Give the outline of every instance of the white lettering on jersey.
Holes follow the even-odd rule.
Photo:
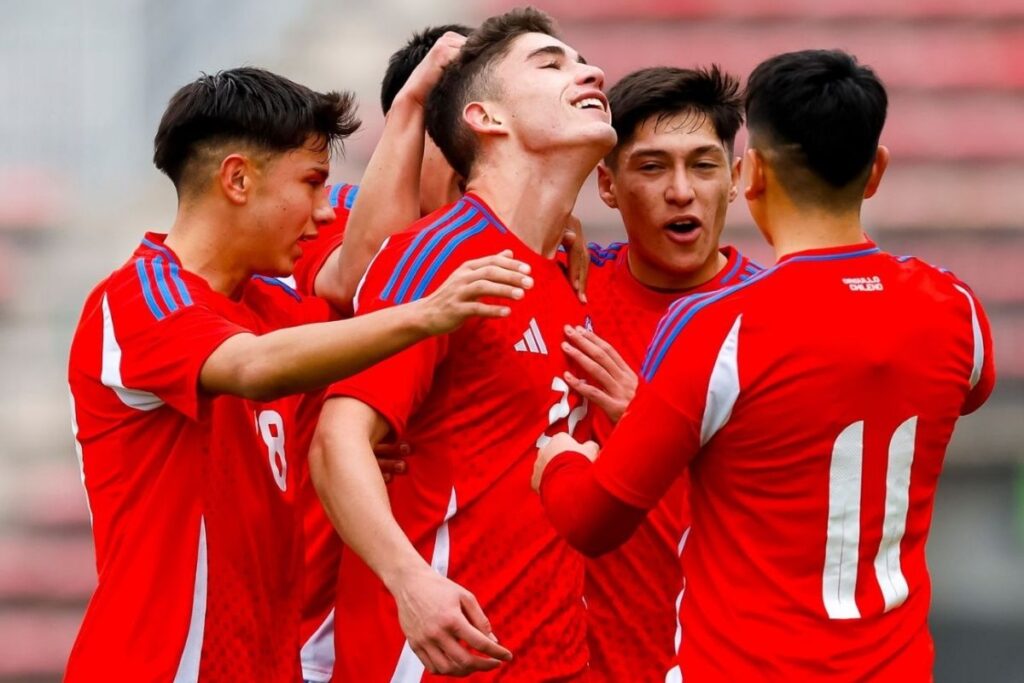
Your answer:
[[[556,376],[552,380],[551,390],[561,393],[559,400],[548,410],[548,429],[562,419],[568,417],[567,433],[571,436],[577,426],[587,414],[588,408],[588,402],[585,398],[577,408],[570,409],[569,400],[570,388],[562,378]],[[537,448],[542,448],[552,439],[545,433],[541,433],[536,442]]]
[[[282,491],[287,491],[287,460],[285,452],[284,420],[276,410],[265,410],[260,412],[256,418],[256,427],[268,449],[268,458],[271,471],[278,488]]]
[[[843,429],[834,443],[830,467],[828,523],[826,537],[822,592],[826,612],[831,619],[857,619],[861,617],[856,601],[857,570],[861,529],[861,495],[864,452],[864,421],[857,421]],[[903,422],[894,432],[889,442],[882,538],[874,563],[875,576],[884,599],[884,611],[888,612],[904,603],[909,595],[909,588],[900,564],[900,545],[904,536],[909,508],[909,491],[915,444],[917,420],[916,415]]]
[[[850,287],[850,291],[863,292],[883,291],[884,287],[879,276],[871,276],[869,277],[847,278],[842,279],[843,283]]]

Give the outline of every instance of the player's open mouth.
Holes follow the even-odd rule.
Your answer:
[[[663,226],[669,234],[670,239],[679,242],[689,242],[695,240],[703,223],[695,217],[689,216],[674,219]]]
[[[582,93],[580,97],[571,103],[574,108],[582,110],[597,110],[607,114],[608,110],[607,98],[599,91],[589,91],[591,92]]]

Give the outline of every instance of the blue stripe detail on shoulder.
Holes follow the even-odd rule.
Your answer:
[[[793,263],[815,261],[827,261],[854,258],[879,253],[878,246],[854,252],[835,254],[796,256],[752,275],[748,280],[715,292],[687,297],[674,303],[659,324],[641,369],[641,374],[647,382],[652,379],[678,335],[697,312],[718,301],[757,282],[762,280],[786,266]]]
[[[181,277],[179,267],[177,263],[172,260],[169,265],[169,269],[172,281],[174,282],[179,295],[182,301],[185,306],[191,306],[193,302],[191,298],[190,294]]]
[[[178,305],[173,296],[168,285],[164,272],[164,260],[163,256],[156,256],[152,262],[152,267],[156,281],[158,290],[165,305],[168,311],[172,313],[178,309]]]
[[[460,244],[471,237],[480,233],[492,224],[486,217],[482,217],[479,221],[472,226],[455,235],[433,261],[411,296],[407,301],[415,301],[422,297],[430,283],[440,268]],[[397,303],[402,303],[400,297]]]
[[[332,186],[329,195],[329,202],[332,208],[337,208],[339,203],[339,197],[342,190],[349,186],[343,183],[339,183]]]
[[[507,231],[502,222],[483,204],[481,202],[470,196],[465,196],[464,200],[468,202],[484,215],[492,224],[498,232],[503,234],[507,232]]]
[[[407,295],[421,271],[425,262],[444,239],[456,231],[467,222],[478,216],[478,211],[474,207],[449,224],[433,231],[428,241],[413,261],[405,275],[395,297],[395,302],[400,303]]]
[[[460,201],[438,219],[417,234],[410,245],[403,254],[393,271],[384,289],[381,294],[381,299],[386,300],[390,297],[391,291],[396,284],[399,277],[406,264],[419,247],[419,246],[427,237],[429,232],[451,219],[462,208],[463,203]]]
[[[159,252],[168,258],[168,260],[172,262],[176,260],[172,252],[165,246],[153,242],[147,238],[143,238],[142,244],[149,248]]]
[[[354,204],[359,190],[359,186],[351,185],[346,193],[344,203],[344,207],[346,210],[350,210]]]
[[[135,262],[136,270],[141,286],[146,303],[151,312],[157,320],[161,320],[166,317],[164,312],[160,308],[156,301],[145,265],[145,259],[139,257]]]
[[[276,278],[260,275],[254,275],[253,278],[259,280],[264,283],[281,289],[297,301],[302,301],[301,295],[287,284]]]
[[[724,284],[728,283],[736,274],[739,269],[741,265],[743,260],[741,255],[737,254],[735,262],[730,270],[721,281]]]

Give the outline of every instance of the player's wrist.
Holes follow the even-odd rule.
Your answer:
[[[423,558],[413,551],[412,556],[391,563],[379,573],[380,578],[389,592],[396,596],[402,592],[404,586],[408,585],[416,577],[433,571]]]

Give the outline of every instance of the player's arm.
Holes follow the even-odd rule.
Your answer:
[[[612,423],[617,423],[636,393],[639,382],[637,374],[621,356],[613,346],[592,331],[580,326],[565,326],[566,341],[561,345],[564,351],[588,376],[589,382],[569,372],[564,373],[564,379],[570,387],[604,412]]]
[[[492,670],[511,658],[511,653],[496,642],[486,617],[472,594],[434,571],[419,554],[394,519],[380,470],[375,461],[372,448],[389,430],[389,424],[375,409],[354,398],[336,396],[325,403],[309,455],[311,477],[329,517],[346,544],[361,557],[383,582],[395,598],[401,625],[411,647],[430,672],[453,675]],[[472,654],[462,643],[483,655]]]
[[[360,183],[359,193],[348,220],[344,242],[327,259],[315,279],[314,290],[317,295],[327,299],[342,312],[350,310],[358,283],[371,260],[387,237],[407,227],[420,218],[420,175],[424,146],[425,123],[424,106],[427,96],[440,77],[443,69],[458,53],[466,38],[452,31],[441,36],[417,67],[397,95],[387,115],[382,135],[375,149]]]
[[[481,297],[518,300],[532,284],[527,265],[511,258],[511,251],[497,255],[469,261],[461,266],[431,295],[420,300],[351,319],[281,329],[263,335],[237,334],[224,341],[206,360],[200,372],[200,385],[207,393],[236,395],[259,400],[270,400],[281,396],[313,390],[355,373],[429,336],[450,332],[471,316],[504,317],[509,313],[507,306],[480,302]]]

